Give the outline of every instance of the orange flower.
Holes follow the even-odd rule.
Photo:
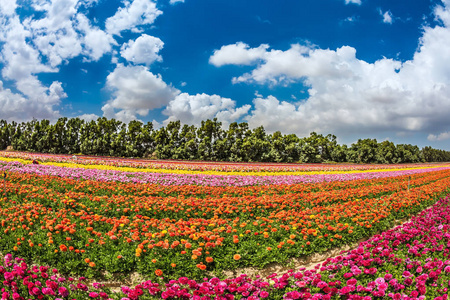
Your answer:
[[[89,264],[90,260],[89,258],[85,258],[84,260],[87,264],[88,262]]]
[[[158,276],[162,276],[163,275],[163,271],[159,269],[155,270],[155,275]]]
[[[206,257],[206,262],[210,263],[214,261],[215,260],[211,257]]]
[[[59,247],[62,252],[66,252],[68,250],[67,246],[66,246],[63,244],[62,243]]]
[[[94,262],[90,262],[89,265],[91,267],[95,267],[95,263]]]
[[[241,255],[237,254],[236,253],[233,257],[234,260],[240,260],[241,259]]]
[[[171,263],[171,267],[175,268],[176,266],[176,264],[175,263]]]

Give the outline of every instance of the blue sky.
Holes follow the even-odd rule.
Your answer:
[[[252,128],[263,125],[267,132],[279,131],[305,136],[312,131],[336,134],[340,143],[351,143],[360,138],[388,139],[396,143],[408,143],[450,150],[450,4],[450,0],[391,1],[383,0],[247,0],[183,0],[127,0],[0,0],[0,119],[24,121],[34,118],[55,120],[59,117],[80,117],[88,120],[103,116],[127,122],[134,119],[154,122],[158,127],[174,120],[197,125],[204,119],[217,117],[225,126],[234,121],[247,121]]]

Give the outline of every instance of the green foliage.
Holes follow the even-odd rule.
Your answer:
[[[437,162],[450,161],[450,151],[438,150],[428,146],[421,149],[417,146],[406,144],[395,144],[389,141],[378,143],[376,139],[360,139],[350,146],[338,144],[336,136],[329,134],[325,136],[312,131],[308,137],[300,138],[293,134],[283,135],[280,130],[268,135],[262,126],[250,130],[248,123],[231,123],[226,131],[217,119],[203,121],[199,127],[183,124],[179,121],[171,121],[166,126],[155,130],[151,121],[146,124],[136,120],[125,124],[120,121],[103,117],[89,122],[76,118],[60,118],[53,125],[47,120],[35,120],[19,123],[0,120],[0,150],[12,146],[14,150],[47,153],[72,154],[80,153],[91,155],[126,157],[155,157],[159,159],[222,161],[253,162],[298,162],[311,163],[334,162],[373,163],[387,164],[394,163]]]

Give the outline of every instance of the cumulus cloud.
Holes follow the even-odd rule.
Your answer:
[[[102,108],[105,117],[118,119],[124,122],[128,122],[137,118],[137,115],[146,116],[150,110],[165,106],[180,93],[178,90],[166,84],[162,79],[160,75],[156,75],[149,71],[147,67],[141,66],[124,66],[119,64],[114,71],[107,76],[107,86],[112,92],[113,98],[108,101]]]
[[[34,118],[44,118],[54,120],[60,116],[59,112],[54,110],[54,105],[59,104],[60,99],[66,97],[66,96],[61,87],[61,82],[55,82],[48,88],[37,85],[40,89],[39,93],[34,97],[28,98],[21,94],[12,92],[10,89],[4,89],[2,80],[0,82],[0,118],[9,121],[17,121],[15,122],[27,121]]]
[[[283,101],[271,96],[265,98],[259,97],[253,100],[253,107],[245,118],[252,127],[263,125],[269,131],[281,130],[306,135],[313,130],[327,133],[331,132],[343,136],[353,133],[398,132],[444,131],[450,124],[450,120],[447,113],[450,109],[450,23],[449,11],[450,1],[447,0],[444,6],[438,6],[435,10],[436,17],[442,21],[440,26],[426,27],[420,40],[418,49],[411,60],[403,62],[387,58],[383,58],[371,63],[358,59],[354,47],[343,46],[335,50],[322,49],[309,45],[294,44],[286,50],[269,49],[266,45],[255,48],[239,43],[222,47],[211,56],[211,63],[218,66],[226,64],[239,65],[243,63],[254,66],[253,70],[232,79],[234,83],[251,83],[275,85],[301,82],[309,87],[307,98],[300,102]],[[216,62],[213,58],[222,58]],[[233,49],[237,58],[233,57]]]
[[[219,67],[227,64],[244,65],[250,65],[259,60],[265,57],[266,51],[269,47],[269,45],[263,44],[256,48],[251,48],[246,44],[242,42],[238,42],[238,43],[230,45],[222,46],[220,50],[215,50],[213,55],[210,57],[209,62],[217,67]]]
[[[343,76],[347,77],[352,76],[351,69],[351,64],[354,63],[356,50],[352,47],[344,46],[335,51],[331,50],[316,49],[311,46],[307,46],[295,44],[285,51],[271,49],[269,52],[264,44],[265,51],[258,56],[260,63],[252,72],[232,79],[234,83],[254,81],[261,84],[266,83],[277,84],[290,82],[304,78],[311,77],[324,76],[328,77]],[[255,48],[251,48],[244,50],[253,54],[257,48],[260,53],[262,46]],[[222,64],[235,64],[232,59],[227,61],[222,59]],[[220,50],[213,55],[221,56]],[[248,60],[248,64],[257,62],[257,60],[252,61]],[[228,53],[231,58],[233,53]],[[239,50],[237,57],[241,54]]]
[[[162,49],[164,44],[159,38],[147,35],[148,34],[142,34],[142,35],[135,40],[136,41],[131,40],[127,43],[123,44],[121,48],[121,56],[133,63],[138,64],[144,64],[149,65],[156,61],[162,62],[162,57],[157,53]]]
[[[198,94],[194,95],[190,95],[186,93],[182,93],[177,96],[171,101],[163,112],[164,115],[170,116],[164,121],[164,125],[172,121],[180,120],[183,124],[190,124],[199,125],[202,120],[216,118],[226,126],[230,123],[236,121],[248,113],[251,105],[246,105],[236,108],[236,103],[234,100],[216,95]]]
[[[3,28],[3,33],[0,40],[4,43],[1,52],[1,62],[3,63],[2,76],[14,82],[19,93],[13,92],[9,89],[2,89],[1,101],[4,106],[2,111],[6,113],[7,119],[14,118],[22,120],[27,117],[46,118],[53,119],[59,115],[59,111],[53,110],[53,106],[58,105],[61,99],[66,97],[60,82],[54,82],[49,86],[44,86],[37,78],[34,74],[44,72],[54,72],[57,70],[51,65],[45,64],[41,62],[41,52],[26,41],[32,37],[32,32],[27,28],[22,25],[17,15],[9,16],[8,23]],[[26,107],[27,111],[17,111],[18,106],[22,110]],[[28,101],[25,105],[24,106],[24,101]]]
[[[80,38],[81,42],[84,46],[83,50],[83,54],[88,57],[87,61],[88,60],[98,61],[103,55],[112,51],[112,46],[118,44],[111,35],[102,30],[97,27],[91,25],[90,22],[86,16],[82,14],[77,14],[76,18],[77,24],[77,29],[82,33]]]
[[[428,135],[427,139],[430,141],[441,141],[445,140],[450,139],[450,131],[446,131],[448,132],[443,132],[437,135],[431,134]]]
[[[2,103],[12,102],[6,98],[14,99],[24,107],[32,112],[23,111],[9,116],[18,119],[29,117],[56,119],[59,115],[57,108],[67,96],[63,89],[61,82],[55,81],[49,84],[44,84],[37,78],[40,73],[57,73],[61,65],[68,63],[72,58],[82,55],[85,61],[96,61],[106,53],[112,51],[112,45],[117,44],[111,35],[92,25],[86,16],[78,11],[82,6],[87,7],[93,6],[96,0],[61,0],[47,1],[33,0],[26,4],[28,9],[39,13],[27,18],[21,19],[16,11],[18,6],[17,1],[4,0],[0,1],[0,15],[2,19],[2,25],[0,29],[0,44],[1,48],[0,59],[2,66],[1,75],[14,84],[15,92],[8,89],[2,91]],[[11,110],[3,110],[13,113],[15,106],[11,106]],[[27,101],[27,105],[23,105],[23,101]]]
[[[2,0],[0,3],[0,15],[12,15],[14,14],[17,7],[17,5],[16,0]]]
[[[163,12],[156,8],[156,3],[150,0],[133,0],[132,2],[128,1],[125,1],[125,6],[118,9],[114,16],[107,19],[105,24],[107,32],[114,35],[120,35],[121,32],[126,30],[139,31],[139,26],[144,25],[152,24],[158,16]]]
[[[84,120],[86,122],[95,121],[99,118],[101,117],[95,114],[83,114],[78,116],[76,116],[80,119]]]
[[[30,20],[28,25],[33,34],[33,43],[43,55],[47,57],[51,66],[55,67],[59,65],[64,61],[79,55],[82,51],[82,47],[79,36],[73,25],[73,19],[77,12],[77,0],[56,0],[58,1],[39,3],[34,5],[35,9],[44,12],[44,18]]]

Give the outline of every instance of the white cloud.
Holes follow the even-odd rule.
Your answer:
[[[16,0],[2,0],[0,3],[0,15],[12,15],[14,14],[17,7]]]
[[[77,12],[77,0],[56,0],[52,2],[35,3],[35,9],[44,12],[44,17],[36,20],[28,20],[25,24],[33,34],[33,43],[43,55],[47,57],[51,66],[56,67],[66,60],[77,56],[81,53],[82,47],[79,35],[73,25],[73,21]]]
[[[361,5],[361,0],[345,0],[345,4],[347,4],[347,5],[351,3],[354,4]]]
[[[32,36],[32,33],[21,24],[18,16],[14,16],[9,19],[9,23],[4,27],[2,29],[2,42],[4,42],[3,48],[1,54],[1,60],[5,66],[2,70],[2,75],[7,78],[13,80],[18,80],[22,78],[27,77],[34,73],[49,72],[54,72],[57,70],[49,66],[42,64],[40,60],[40,54],[38,50],[25,41]]]
[[[86,122],[95,121],[99,118],[101,117],[95,114],[83,114],[78,116],[76,116],[80,119],[84,120]]]
[[[170,0],[169,4],[170,3],[172,5],[176,4],[177,3],[183,3],[186,1],[184,0]]]
[[[430,141],[441,141],[445,140],[450,139],[450,131],[446,131],[448,132],[443,132],[437,135],[431,134],[428,135],[427,139]]]
[[[51,1],[31,0],[27,7],[40,14],[21,20],[16,12],[17,5],[16,1],[2,0],[0,4],[0,15],[2,15],[2,25],[0,29],[0,39],[1,47],[0,62],[2,66],[1,72],[4,79],[10,80],[16,90],[4,89],[2,93],[3,103],[10,102],[7,98],[16,100],[22,107],[23,111],[9,117],[23,120],[27,117],[46,118],[53,119],[59,116],[58,107],[63,99],[67,97],[60,82],[54,81],[50,85],[44,84],[37,78],[40,73],[57,73],[61,65],[68,63],[72,58],[82,55],[85,61],[97,60],[106,53],[112,51],[112,45],[116,43],[113,38],[98,28],[91,26],[90,21],[78,11],[81,6],[89,7],[95,4],[96,0],[55,0]],[[10,109],[4,109],[11,113],[15,110],[13,104]],[[24,100],[27,104],[23,105]]]
[[[98,61],[103,55],[112,51],[112,46],[117,44],[113,37],[97,27],[91,26],[90,22],[86,16],[80,13],[76,17],[77,23],[77,27],[83,35],[80,38],[84,47],[83,54],[87,56],[94,61]]]
[[[221,47],[219,50],[215,50],[213,55],[210,57],[209,62],[217,67],[219,67],[227,64],[246,65],[250,65],[261,59],[265,58],[266,50],[270,47],[264,43],[257,48],[249,48],[249,45],[242,42],[238,42],[238,43]]]
[[[152,24],[158,16],[162,14],[162,12],[156,8],[156,3],[150,0],[134,0],[132,1],[125,1],[125,7],[118,9],[114,16],[107,19],[105,24],[107,32],[114,35],[120,35],[121,32],[125,30],[131,30],[135,32],[139,30],[138,26]]]
[[[2,80],[0,82],[0,118],[9,121],[17,121],[15,122],[27,121],[34,118],[40,119],[44,118],[54,120],[60,116],[59,112],[54,110],[54,105],[58,105],[60,100],[66,96],[61,87],[61,82],[55,82],[48,88],[38,85],[39,90],[34,97],[30,97],[28,98],[21,94],[12,92],[10,89],[4,89]]]
[[[183,124],[190,124],[199,125],[202,120],[217,118],[224,126],[228,126],[229,123],[237,120],[248,113],[251,105],[245,105],[235,109],[236,103],[233,99],[225,98],[215,95],[200,94],[192,95],[185,93],[180,94],[171,101],[163,112],[165,115],[170,116],[164,121],[164,125],[172,121],[180,120]]]
[[[387,11],[383,13],[381,9],[380,8],[379,13],[383,18],[383,23],[390,24],[394,23],[393,22],[393,16],[391,12],[389,11]]]
[[[442,21],[445,27],[450,27],[450,11],[449,9],[450,5],[450,1],[448,0],[442,0],[442,1],[444,5],[442,6],[436,6],[434,12],[435,15],[438,20]]]
[[[162,49],[164,44],[159,38],[147,35],[148,34],[143,34],[135,40],[136,41],[131,40],[127,43],[123,44],[121,48],[121,56],[133,63],[138,64],[143,64],[150,65],[155,61],[162,62],[162,57],[157,53]]]
[[[32,32],[22,25],[17,15],[9,16],[7,25],[2,28],[1,40],[4,44],[1,53],[1,61],[4,66],[2,70],[2,77],[13,81],[19,93],[13,92],[9,89],[2,89],[2,104],[9,103],[3,108],[3,112],[7,114],[7,119],[14,119],[22,120],[33,117],[53,119],[59,115],[59,111],[53,110],[55,105],[59,105],[61,99],[66,97],[60,82],[54,82],[48,87],[44,86],[37,78],[34,74],[45,72],[54,72],[57,70],[50,65],[43,64],[41,61],[41,56],[38,50],[26,41],[32,37]],[[17,111],[18,106],[22,111]],[[10,104],[12,100],[15,104]]]
[[[351,63],[355,63],[355,55],[356,51],[354,48],[346,46],[340,48],[335,51],[331,50],[316,49],[311,46],[306,46],[295,44],[285,51],[277,50],[265,50],[265,53],[260,54],[261,61],[253,71],[233,79],[233,83],[253,81],[259,83],[269,83],[273,84],[286,83],[303,78],[321,76],[321,77],[348,76],[352,76],[351,71]],[[250,52],[254,52],[255,48],[251,49],[246,50]],[[216,55],[220,57],[221,52],[215,52]],[[228,53],[231,58],[233,53]],[[255,49],[260,49],[261,47]]]
[[[124,66],[119,64],[114,71],[107,76],[107,87],[112,90],[113,98],[108,101],[102,108],[105,117],[118,119],[124,122],[128,122],[137,118],[137,115],[143,116],[147,115],[150,110],[165,106],[180,93],[178,90],[166,84],[162,79],[160,75],[156,75],[150,72],[147,67],[141,66]]]
[[[450,41],[449,14],[450,1],[446,0],[447,5],[436,8],[436,15],[445,26],[425,27],[418,48],[412,60],[403,62],[386,58],[370,63],[356,58],[356,48],[345,46],[333,50],[295,44],[285,51],[272,49],[266,47],[250,48],[242,43],[224,46],[210,57],[221,58],[219,62],[211,61],[216,65],[232,64],[239,65],[244,63],[255,66],[251,71],[233,79],[233,83],[251,83],[275,85],[282,84],[287,85],[292,82],[303,82],[308,88],[309,97],[301,102],[293,102],[283,101],[271,96],[264,98],[257,96],[253,103],[253,107],[245,118],[252,127],[263,125],[269,131],[279,130],[305,135],[312,131],[316,131],[344,136],[354,133],[361,134],[388,132],[399,133],[411,133],[425,131],[443,131],[450,126],[448,115],[450,108]],[[235,49],[236,56],[232,55]]]

